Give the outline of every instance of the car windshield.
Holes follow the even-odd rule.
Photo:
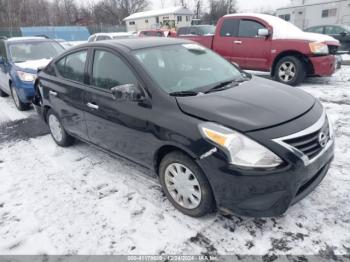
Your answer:
[[[200,26],[200,28],[202,31],[204,35],[214,35],[215,33],[215,26],[209,25],[205,26]]]
[[[183,44],[181,45],[175,45],[153,48],[142,49],[133,52],[136,57],[151,76],[159,85],[162,89],[168,93],[192,91],[201,91],[226,81],[239,81],[244,77],[240,71],[226,60],[210,50],[196,44]]]
[[[64,48],[59,44],[55,42],[46,41],[42,42],[28,42],[14,43],[10,45],[10,52],[12,61],[17,62],[22,62],[32,60],[47,59],[51,59],[59,54],[64,51]]]

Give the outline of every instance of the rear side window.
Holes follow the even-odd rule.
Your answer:
[[[137,80],[133,73],[125,62],[117,56],[107,51],[97,50],[94,55],[92,85],[104,89],[109,90],[113,87],[120,85],[129,84],[137,84]]]
[[[56,66],[57,70],[61,76],[67,79],[78,82],[83,83],[84,83],[84,76],[85,66],[87,55],[87,51],[81,51],[71,54],[70,54],[60,60],[56,63]]]
[[[183,28],[179,28],[177,34],[180,35],[186,35],[187,33],[187,29],[189,28],[185,27],[181,27]]]
[[[223,36],[227,37],[231,37],[235,36],[235,29],[237,22],[237,20],[233,19],[225,19],[223,23],[221,28],[220,35]]]
[[[263,29],[266,27],[261,24],[255,21],[249,20],[241,20],[239,26],[239,37],[249,37],[253,38],[258,36],[258,31],[259,29]]]
[[[318,33],[323,34],[323,27],[321,26],[317,27],[313,27],[306,30],[308,32]]]

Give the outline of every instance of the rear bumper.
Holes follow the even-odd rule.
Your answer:
[[[327,55],[329,56],[324,56],[310,57],[310,60],[313,66],[314,72],[313,72],[315,76],[330,76],[336,71],[337,65],[337,60],[335,56],[333,55]]]

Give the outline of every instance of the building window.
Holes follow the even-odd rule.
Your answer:
[[[279,15],[280,18],[286,21],[290,21],[291,19],[291,15],[289,14],[285,14],[283,15]]]
[[[331,9],[326,9],[322,11],[322,18],[332,17],[336,16],[337,13],[337,9],[335,8]]]
[[[159,17],[156,17],[156,23],[159,24]]]
[[[129,25],[135,25],[135,23],[136,22],[133,21],[129,22]]]
[[[186,22],[189,22],[190,20],[190,16],[186,16]]]
[[[177,22],[182,22],[182,16],[177,16]]]
[[[148,23],[148,19],[147,20],[146,18],[145,23]]]

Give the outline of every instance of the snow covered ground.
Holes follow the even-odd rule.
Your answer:
[[[225,217],[219,214],[215,214],[199,219],[190,218],[175,210],[166,199],[155,177],[146,170],[125,160],[112,157],[84,143],[79,143],[68,149],[58,148],[47,133],[47,129],[37,118],[33,110],[23,113],[16,111],[10,98],[0,98],[0,254],[201,254],[205,253],[216,254],[266,255],[267,260],[273,260],[274,255],[286,254],[297,255],[319,255],[326,259],[331,259],[336,255],[350,255],[350,249],[350,97],[350,67],[345,67],[332,78],[310,79],[300,88],[319,98],[328,110],[336,129],[336,157],[328,175],[319,187],[305,199],[288,210],[282,217],[258,219],[234,216]]]

